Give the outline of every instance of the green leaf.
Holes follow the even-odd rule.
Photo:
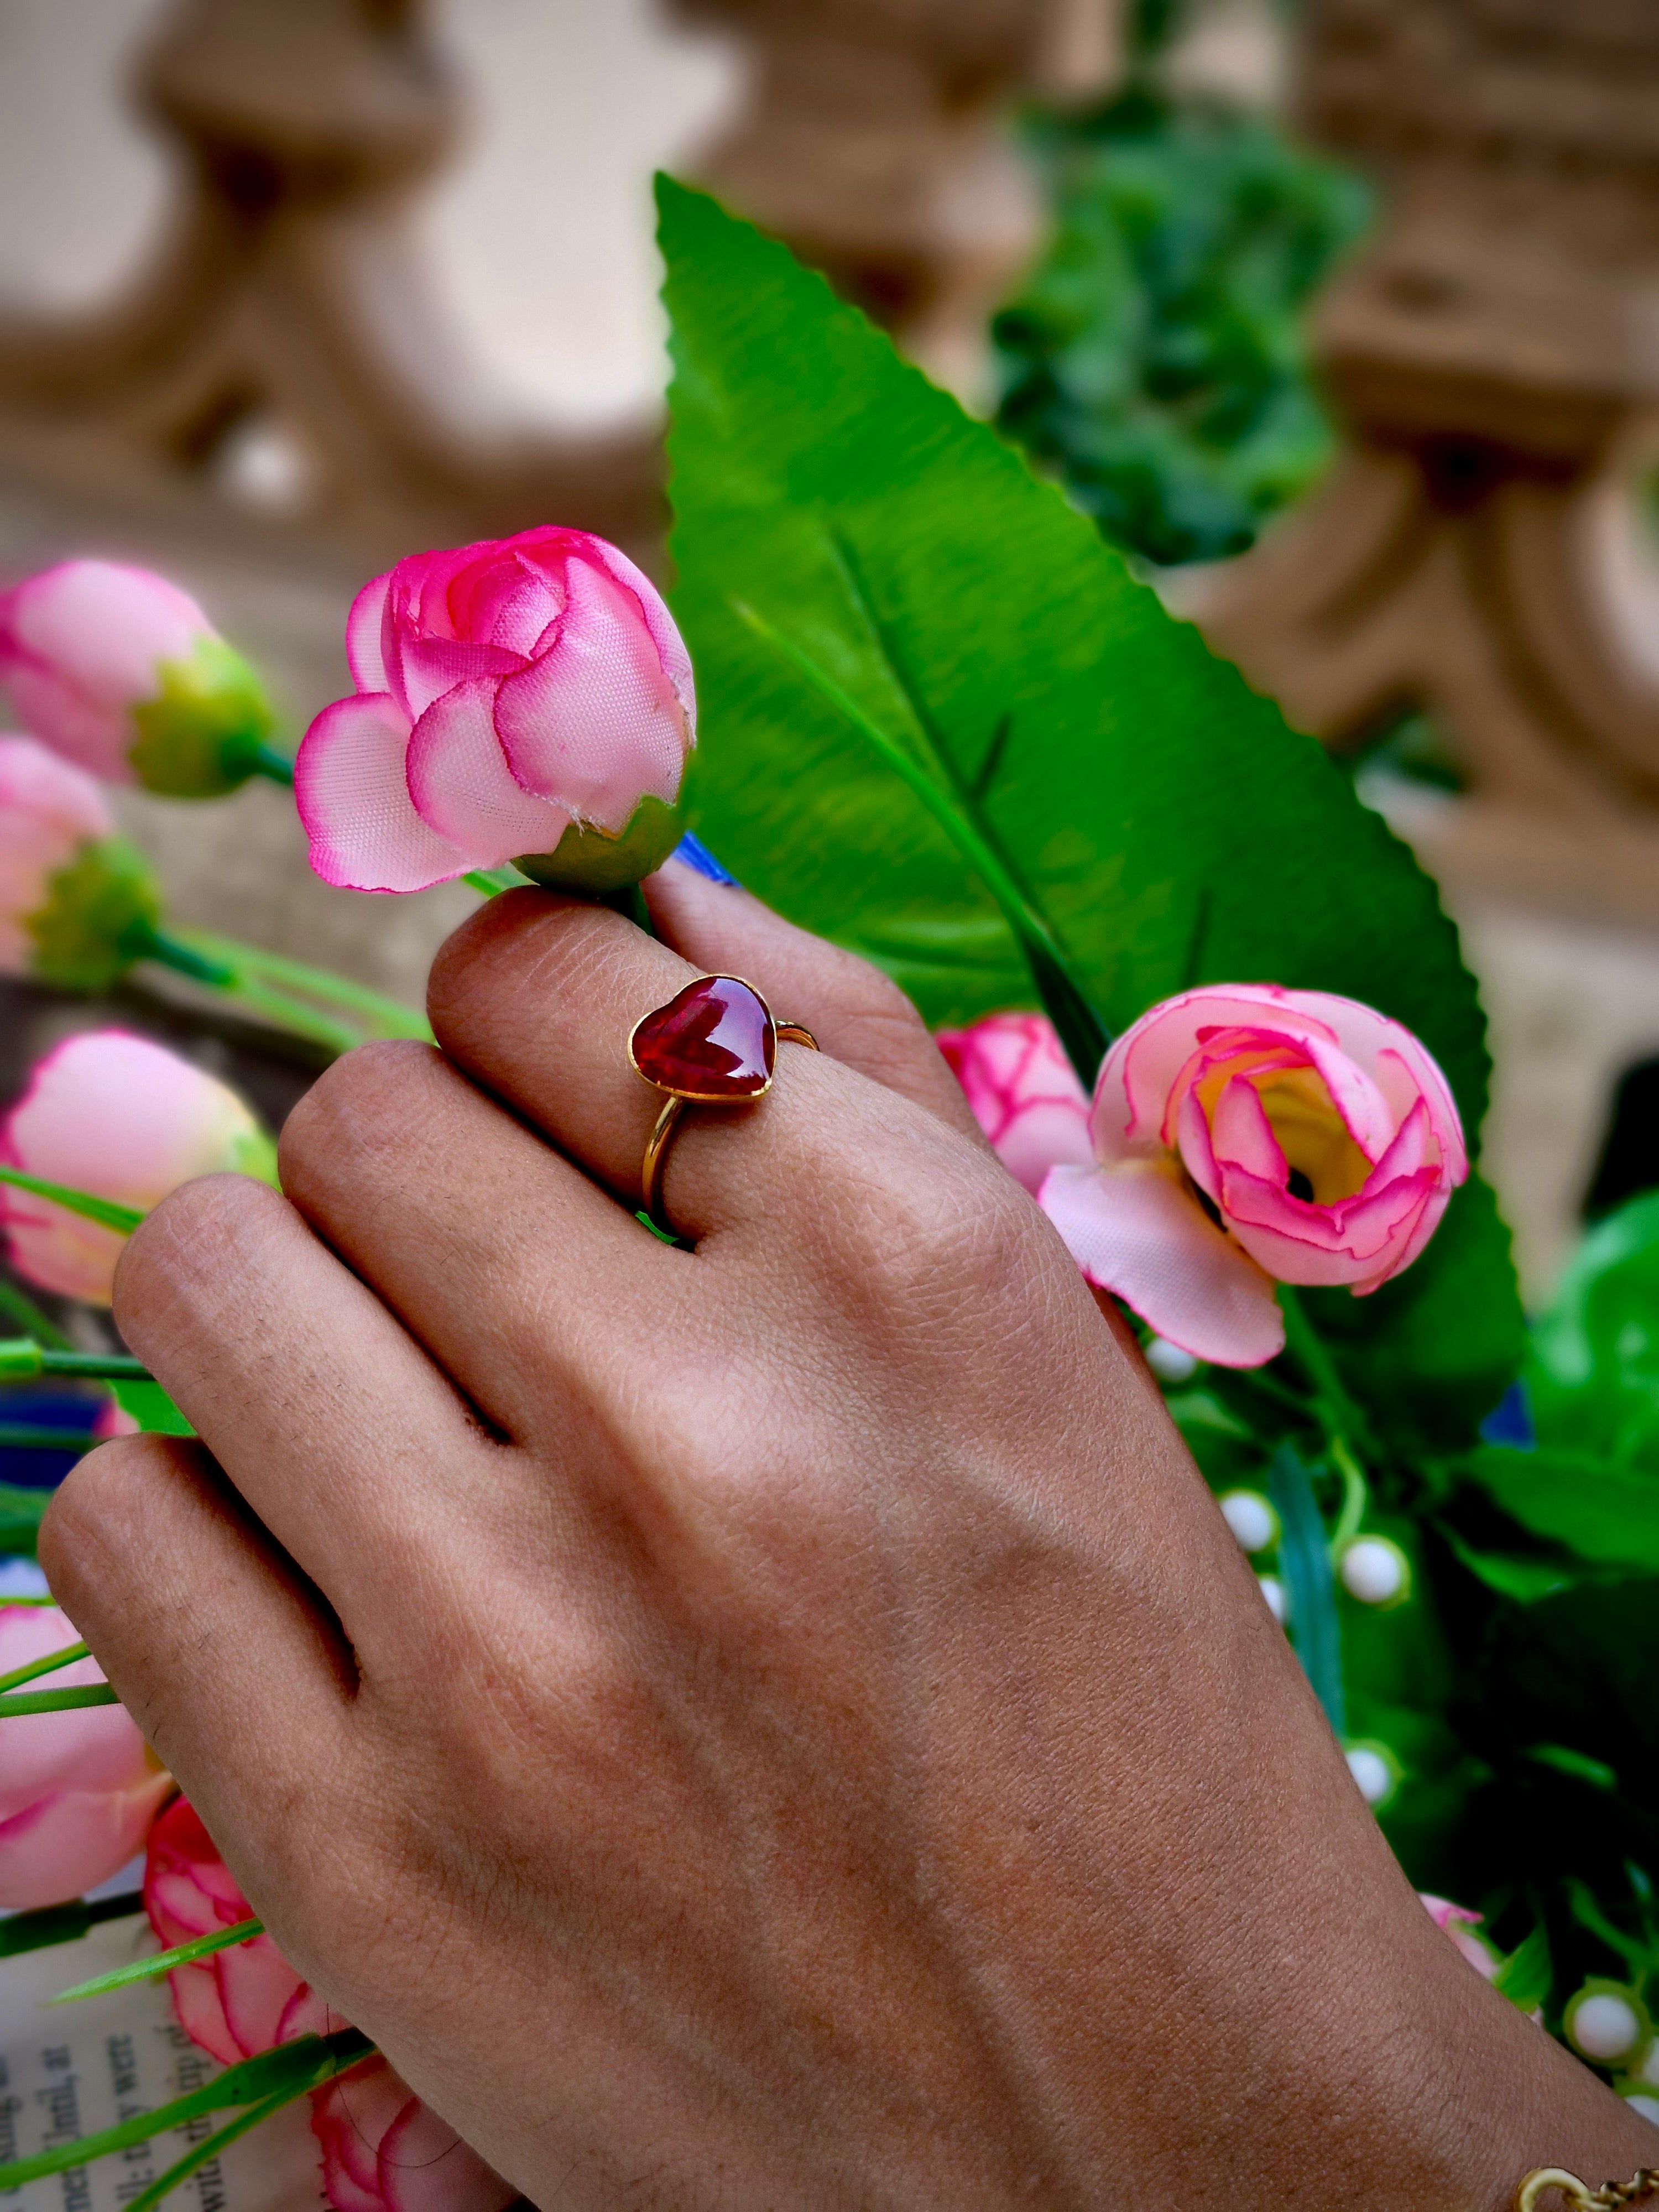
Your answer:
[[[104,1683],[46,1692],[22,1692],[0,1696],[0,1719],[43,1713],[76,1710],[115,1705],[120,1702],[114,1690]]]
[[[90,1655],[85,1642],[77,1642],[46,1655],[0,1675],[0,1694],[11,1691],[27,1682],[77,1662]]]
[[[1498,1553],[1471,1545],[1449,1526],[1439,1524],[1439,1532],[1460,1563],[1486,1587],[1519,1605],[1529,1605],[1577,1587],[1584,1577],[1571,1559],[1554,1559],[1528,1553]]]
[[[46,1180],[10,1166],[0,1165],[0,1181],[53,1202],[70,1212],[122,1234],[129,1234],[145,1218],[142,1211],[73,1187]]]
[[[112,1393],[125,1411],[147,1432],[193,1437],[196,1432],[161,1386],[152,1379],[117,1378],[111,1382]]]
[[[154,1978],[225,1948],[236,1947],[264,1933],[262,1921],[250,1917],[78,1984],[57,1994],[50,2002],[57,2005],[94,1997],[137,1982]]]
[[[310,2085],[301,2081],[277,2089],[268,2097],[240,2112],[225,2124],[191,2146],[177,2161],[123,2206],[123,2212],[152,2212],[152,2209],[203,2166],[216,2157],[233,2142],[307,2093]]]
[[[1427,1451],[1459,1449],[1474,1443],[1480,1423],[1500,1399],[1526,1352],[1526,1331],[1510,1258],[1510,1237],[1489,1188],[1474,1174],[1454,1197],[1430,1245],[1404,1273],[1363,1299],[1342,1291],[1303,1290],[1298,1295],[1310,1318],[1314,1321],[1347,1389],[1362,1402],[1375,1428],[1408,1461]]]
[[[1659,1485],[1659,1191],[1636,1199],[1589,1230],[1569,1264],[1550,1309],[1536,1325],[1528,1382],[1528,1400],[1540,1443],[1595,1453],[1650,1470]]]
[[[1278,1557],[1286,1590],[1291,1640],[1335,1735],[1341,1740],[1347,1729],[1341,1649],[1333,1572],[1325,1526],[1313,1494],[1308,1470],[1292,1446],[1283,1443],[1267,1463],[1267,1492],[1282,1526]]]
[[[738,611],[785,637],[915,764],[969,792],[1010,876],[1050,925],[1089,1002],[1119,1032],[1153,1002],[1197,981],[1262,981],[1335,991],[1377,1006],[1418,1034],[1446,1070],[1472,1135],[1484,1114],[1487,1065],[1480,1006],[1433,886],[1331,761],[1140,585],[1088,522],[785,252],[702,197],[663,179],[658,191],[675,366],[671,435],[677,614],[695,659],[704,709],[685,800],[691,826],[748,885],[796,921],[875,960],[904,986],[935,1027],[1038,1001],[1015,931],[931,810],[824,692]],[[1506,1237],[1479,1187],[1460,1194],[1428,1255],[1374,1300],[1341,1300],[1355,1394],[1389,1406],[1421,1370],[1443,1433],[1462,1443],[1503,1390],[1521,1342]]]
[[[34,1557],[36,1552],[39,1529],[52,1494],[50,1490],[0,1483],[0,1555]]]
[[[1659,1574],[1659,1474],[1641,1474],[1590,1455],[1540,1448],[1531,1451],[1487,1444],[1468,1455],[1462,1464],[1465,1476],[1478,1484],[1516,1521],[1535,1535],[1563,1544],[1588,1561]]]
[[[1515,1950],[1504,1960],[1493,1978],[1493,1986],[1517,2008],[1528,2014],[1540,2008],[1548,1998],[1552,1977],[1552,1964],[1547,1929],[1540,1922]]]
[[[106,2154],[149,2142],[155,2136],[206,2114],[298,2094],[323,2084],[374,2051],[374,2046],[357,2029],[347,2028],[325,2036],[306,2035],[234,2065],[187,2094],[91,2135],[58,2144],[48,2150],[0,2165],[0,2194],[48,2174],[74,2169]]]

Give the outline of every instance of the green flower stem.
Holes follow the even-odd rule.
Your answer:
[[[93,1926],[109,1919],[134,1916],[143,1910],[142,1893],[130,1892],[94,1902],[82,1898],[57,1905],[15,1913],[0,1922],[0,1959],[82,1939]]]
[[[1330,1540],[1330,1553],[1334,1559],[1359,1532],[1369,1498],[1369,1490],[1364,1473],[1344,1438],[1336,1434],[1328,1440],[1331,1457],[1343,1482],[1343,1503],[1338,1521]]]
[[[264,1923],[252,1917],[105,1973],[65,1990],[49,2001],[55,2005],[83,2000],[169,1972],[177,1967],[248,1941],[264,1933]]]
[[[72,1450],[84,1454],[95,1447],[101,1440],[90,1431],[73,1431],[41,1425],[0,1421],[0,1449],[44,1449]]]
[[[0,1697],[0,1719],[115,1705],[120,1702],[115,1691],[106,1684],[39,1692],[24,1692]]]
[[[0,2194],[49,2174],[78,2168],[110,2154],[139,2145],[201,2116],[240,2106],[269,2106],[280,2094],[285,2101],[323,2085],[374,2051],[375,2046],[356,2028],[347,2028],[326,2036],[307,2035],[234,2066],[199,2087],[163,2106],[81,2138],[0,2166]]]
[[[274,990],[220,957],[209,955],[183,936],[146,924],[127,932],[124,946],[134,959],[149,958],[215,991],[264,1020],[324,1045],[337,1054],[362,1041],[358,1031],[281,991]]]
[[[254,748],[251,760],[252,771],[284,787],[292,788],[295,782],[295,762],[289,755],[262,741]]]
[[[17,1606],[43,1608],[55,1607],[58,1601],[51,1595],[21,1595],[7,1593],[0,1595],[0,1606]],[[0,1923],[0,1928],[9,1923]]]
[[[25,1664],[0,1677],[0,1695],[20,1686],[24,1683],[76,1662],[90,1655],[85,1642],[80,1642]]]
[[[0,1340],[0,1381],[29,1380],[47,1374],[105,1379],[150,1380],[149,1370],[131,1355],[111,1353],[88,1353],[44,1347],[29,1339]]]
[[[184,946],[221,965],[240,981],[271,982],[368,1017],[377,1035],[432,1041],[432,1032],[422,1015],[386,994],[306,963],[204,932],[183,929],[173,933]]]
[[[1344,1438],[1364,1439],[1369,1431],[1365,1416],[1345,1388],[1328,1351],[1308,1315],[1294,1286],[1280,1282],[1277,1293],[1285,1320],[1286,1347],[1301,1366],[1312,1386],[1317,1410],[1333,1442]]]
[[[70,1349],[70,1340],[21,1290],[3,1277],[0,1277],[0,1312],[21,1327],[23,1331],[44,1345],[60,1349]]]
[[[143,1212],[76,1188],[37,1177],[15,1168],[0,1164],[0,1181],[47,1200],[75,1213],[122,1234],[130,1234],[144,1218]]]
[[[124,2207],[124,2212],[149,2212],[199,2168],[245,2134],[306,2094],[309,2085],[301,2084],[280,2089],[243,2112],[186,2150],[185,2154]]]
[[[736,615],[860,732],[929,811],[993,897],[1029,961],[1036,984],[1085,1087],[1091,1089],[1109,1041],[1050,926],[957,797],[940,785],[906,750],[876,723],[816,660],[744,603],[732,599],[729,603]]]

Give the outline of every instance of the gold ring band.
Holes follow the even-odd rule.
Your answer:
[[[700,978],[635,1024],[628,1047],[636,1073],[665,1096],[645,1146],[641,1173],[641,1212],[659,1233],[672,1239],[678,1236],[662,1207],[662,1182],[668,1147],[689,1104],[729,1106],[755,1103],[772,1088],[776,1044],[790,1041],[817,1051],[811,1030],[797,1023],[775,1021],[761,994],[741,978],[717,975]]]

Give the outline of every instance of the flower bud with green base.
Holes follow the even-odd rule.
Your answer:
[[[92,775],[176,797],[222,796],[258,773],[291,782],[291,764],[270,745],[276,720],[254,671],[214,629],[198,605],[165,580],[146,570],[96,561],[73,561],[32,576],[0,598],[0,673],[29,732]]]
[[[296,802],[308,836],[313,868],[327,882],[368,890],[407,891],[464,876],[495,889],[488,875],[509,861],[533,879],[591,896],[616,897],[665,860],[679,837],[674,812],[695,732],[695,694],[690,657],[665,606],[647,578],[615,547],[588,533],[548,526],[506,539],[410,556],[363,588],[347,617],[347,653],[357,690],[319,714],[306,734],[296,765]]]
[[[104,795],[93,778],[28,737],[0,736],[0,972],[27,975],[72,990],[106,989],[149,948],[161,915],[159,889],[143,855],[117,835]]]

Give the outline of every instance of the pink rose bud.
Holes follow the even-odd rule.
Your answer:
[[[17,714],[32,734],[96,776],[177,796],[211,796],[235,788],[252,774],[275,723],[253,671],[216,632],[194,599],[148,570],[93,560],[75,560],[30,577],[0,597],[0,674]]]
[[[188,1179],[232,1170],[276,1182],[275,1147],[242,1100],[223,1084],[164,1048],[124,1031],[111,1030],[73,1036],[36,1064],[27,1092],[0,1124],[0,1160],[32,1175],[146,1211]],[[48,1290],[107,1305],[123,1236],[14,1186],[0,1185],[0,1219],[5,1225],[13,1265],[30,1280]]]
[[[1041,1014],[1009,1012],[989,1015],[963,1030],[941,1031],[936,1041],[962,1087],[976,1120],[1006,1169],[1035,1196],[1050,1167],[1063,1164],[1087,1167],[1093,1158],[1088,1132],[1090,1101],[1048,1019]]]
[[[313,2128],[321,2145],[324,2192],[334,2212],[499,2212],[519,2194],[410,2090],[385,2059],[377,2055],[312,2094]]]
[[[347,653],[357,692],[323,711],[308,730],[296,763],[296,798],[316,872],[327,882],[371,890],[409,891],[511,860],[543,880],[601,891],[637,880],[665,859],[678,836],[672,814],[696,727],[690,659],[666,607],[646,576],[611,544],[583,532],[545,526],[505,539],[410,556],[363,588],[348,617]]]
[[[0,734],[0,972],[30,975],[73,989],[106,988],[140,956],[143,935],[160,917],[160,897],[146,863],[136,849],[117,836],[103,793],[94,779],[29,737]]]
[[[326,2032],[341,2025],[266,1935],[174,1968],[167,1978],[179,2022],[198,2045],[228,2065],[305,2033]],[[250,1905],[188,1801],[181,1797],[170,1805],[150,1832],[143,1887],[144,1905],[162,1948],[170,1948],[253,1917]]]
[[[1419,1893],[1419,1899],[1437,1925],[1461,1954],[1487,1981],[1495,1978],[1502,1960],[1484,1939],[1474,1932],[1484,1916],[1428,1893]]]
[[[325,2193],[336,2212],[386,2207],[388,2212],[497,2212],[516,2195],[376,2056],[313,2094],[313,2130],[319,2141]],[[225,2064],[233,2064],[304,2034],[329,2033],[346,2024],[317,1996],[268,1936],[262,1935],[173,1969],[168,1978],[176,2017],[194,2042]],[[181,1796],[170,1806],[150,1832],[143,1890],[146,1910],[160,1943],[168,1948],[246,1921],[253,1911],[191,1804]]]
[[[1043,1182],[1040,1200],[1088,1279],[1127,1301],[1165,1340],[1200,1358],[1238,1368],[1262,1364],[1283,1348],[1283,1326],[1273,1281],[1373,1291],[1408,1266],[1427,1243],[1468,1165],[1458,1113],[1443,1073],[1412,1033],[1362,1004],[1330,994],[1252,984],[1197,988],[1156,1006],[1113,1044],[1099,1072],[1090,1122],[1095,1167],[1057,1166]]]
[[[17,1911],[61,1903],[108,1879],[141,1849],[155,1814],[172,1786],[125,1707],[107,1705],[6,1717],[0,1752],[0,1906]],[[0,1603],[0,1674],[76,1644],[79,1632],[58,1608]],[[88,1658],[42,1678],[30,1688],[78,1687],[101,1683],[106,1679],[94,1661]]]
[[[114,1397],[105,1400],[91,1425],[91,1433],[101,1441],[118,1437],[142,1433],[141,1425]]]

